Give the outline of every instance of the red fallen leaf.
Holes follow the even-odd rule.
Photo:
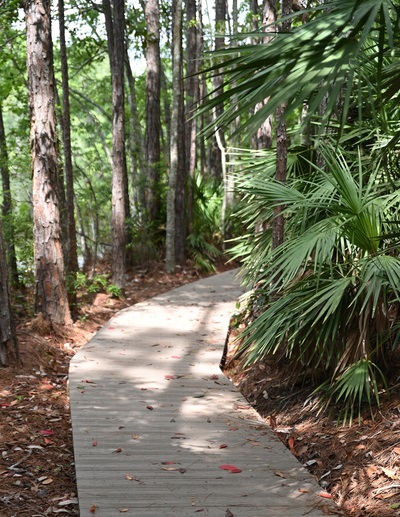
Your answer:
[[[40,433],[44,436],[51,436],[55,434],[54,431],[50,430],[41,430]]]
[[[290,449],[292,449],[294,445],[294,439],[293,437],[289,437],[288,440],[288,445]]]
[[[239,405],[235,405],[235,409],[240,410],[246,410],[250,409],[250,406],[245,405],[241,405],[237,404]]]
[[[167,380],[171,380],[175,379],[174,375],[166,375],[163,377]]]
[[[143,391],[147,391],[147,388],[140,388],[142,392]]]
[[[172,465],[176,463],[172,461],[164,461],[166,462],[161,462],[162,465]]]
[[[0,406],[3,407],[9,407],[12,405],[8,403],[0,403]]]
[[[90,380],[82,380],[82,382],[89,383],[94,383],[94,381]]]
[[[148,410],[153,410],[154,409],[153,406],[149,405],[146,406]]]
[[[241,473],[242,471],[241,469],[235,466],[227,464],[222,464],[224,465],[220,465],[218,468],[229,471],[232,473]]]
[[[44,442],[46,445],[50,445],[54,443],[54,441],[47,438],[44,438]]]
[[[323,498],[330,499],[332,498],[332,495],[326,492],[319,492],[319,494],[318,495]]]
[[[109,329],[107,330],[113,330],[116,328],[111,326],[107,328]]]
[[[92,446],[97,446],[98,441],[97,443],[97,441],[93,441],[92,444]]]
[[[95,513],[96,511],[97,506],[96,505],[92,505],[90,509],[90,513]]]
[[[219,449],[223,449],[228,447],[227,444],[221,444],[219,447]]]
[[[182,358],[180,357],[182,356],[178,356],[174,355],[175,356],[171,356],[171,358],[178,359]]]
[[[114,453],[118,453],[122,452],[122,448],[118,448],[113,451]]]

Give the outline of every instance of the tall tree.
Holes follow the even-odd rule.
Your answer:
[[[277,154],[276,173],[275,178],[278,182],[283,184],[286,183],[287,165],[287,159],[289,143],[289,138],[287,133],[286,122],[282,116],[286,106],[284,102],[282,105],[278,107],[276,115],[277,119],[276,138]],[[272,237],[272,246],[275,248],[282,244],[284,240],[284,219],[283,212],[284,208],[281,204],[274,207],[274,215]],[[291,25],[290,19],[284,19],[291,13],[293,0],[282,0],[282,18],[284,18],[279,29],[282,32],[286,32],[290,31]]]
[[[6,264],[6,252],[4,242],[2,225],[0,217],[0,366],[8,366],[9,362],[9,352],[13,354],[15,362],[18,364],[19,360],[18,343],[16,333],[10,302],[8,275]]]
[[[8,239],[6,240],[7,252],[7,261],[9,269],[11,283],[15,286],[19,286],[19,280],[15,247],[14,228],[11,189],[7,144],[3,118],[3,109],[0,101],[0,172],[2,184],[3,197],[2,210],[2,215],[7,226]]]
[[[50,0],[26,0],[25,6],[26,18],[28,82],[31,132],[31,147],[33,182],[34,255],[36,291],[35,296],[35,311],[40,313],[53,324],[62,325],[71,323],[65,283],[64,263],[60,238],[60,211],[57,189],[57,169],[58,163],[53,62],[50,10]]]
[[[103,0],[103,6],[106,24],[112,83],[112,100],[113,104],[112,135],[113,144],[112,159],[113,164],[112,189],[112,282],[118,287],[123,289],[125,284],[127,231],[126,230],[127,208],[126,195],[128,190],[126,164],[125,147],[124,142],[125,138],[124,131],[125,124],[124,117],[124,23],[124,0],[114,0],[112,8],[109,0]]]
[[[188,188],[188,229],[191,234],[193,225],[193,184],[196,167],[197,157],[197,126],[196,121],[193,117],[199,98],[199,78],[198,74],[199,70],[198,39],[199,26],[197,19],[197,9],[196,0],[187,0],[186,3],[186,100],[186,118],[185,122],[186,134],[185,144],[187,175],[189,179]]]
[[[72,161],[71,138],[70,108],[69,93],[69,76],[65,30],[64,0],[59,0],[58,5],[60,40],[60,52],[62,83],[62,134],[63,146],[65,187],[66,201],[65,205],[67,229],[65,247],[66,253],[64,253],[66,270],[67,275],[74,281],[78,268],[75,216],[73,170]],[[76,307],[76,293],[74,289],[70,289],[68,294],[70,305],[73,309]]]
[[[147,165],[147,179],[148,183],[147,194],[147,215],[151,222],[158,218],[160,208],[160,162],[161,158],[160,141],[161,128],[160,123],[160,94],[161,82],[160,37],[159,4],[158,0],[147,0],[145,4],[146,29],[147,33],[146,42],[146,122],[145,145],[145,162]]]
[[[181,130],[182,126],[183,104],[182,67],[182,0],[173,0],[173,51],[172,80],[175,87],[173,92],[171,122],[169,187],[167,197],[166,270],[170,273],[175,272],[176,263],[182,264],[184,260],[185,222],[184,197],[184,165],[182,168],[182,161],[184,164],[184,136]]]
[[[220,127],[216,129],[215,134],[210,151],[209,164],[210,173],[214,178],[222,179],[225,175],[224,168],[226,167],[225,144],[224,130]],[[215,33],[214,48],[217,51],[223,48],[225,43],[225,24],[227,15],[226,8],[226,0],[215,0]],[[213,86],[216,96],[218,96],[222,93],[223,83],[223,77],[221,69],[219,73],[215,73],[213,79]],[[213,113],[214,118],[217,119],[222,115],[223,109],[223,104],[220,103],[215,106]]]

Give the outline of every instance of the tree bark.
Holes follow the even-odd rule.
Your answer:
[[[188,189],[188,229],[189,235],[193,230],[193,200],[194,193],[193,184],[195,175],[197,160],[197,124],[194,116],[199,98],[199,78],[198,74],[199,70],[198,37],[199,27],[197,17],[197,9],[196,0],[186,0],[186,21],[187,25],[186,32],[186,117],[185,125],[186,129],[186,138],[185,142],[187,177],[189,178]]]
[[[160,42],[159,7],[158,0],[147,0],[145,6],[145,11],[147,35],[146,62],[146,123],[145,146],[145,162],[147,165],[147,178],[148,182],[147,193],[147,214],[150,221],[154,221],[159,217],[160,205],[160,162],[161,158],[160,143],[161,127],[160,120],[161,116],[160,101],[160,70],[161,66],[160,55]]]
[[[67,258],[65,264],[67,276],[69,276],[72,284],[75,279],[78,267],[75,215],[74,190],[73,172],[71,142],[70,106],[69,97],[69,75],[65,34],[64,0],[59,0],[58,4],[59,16],[60,44],[60,52],[62,83],[62,121],[63,119],[62,131],[64,162],[64,172],[65,184],[66,204],[65,208],[66,214],[67,239],[65,243],[66,253],[63,255]],[[69,303],[73,311],[76,311],[76,291],[71,284],[68,294]]]
[[[289,140],[286,129],[286,122],[280,119],[285,107],[283,104],[277,111],[276,115],[277,121],[276,137],[277,141],[277,154],[276,171],[275,180],[281,183],[286,183],[287,157],[289,142]],[[274,207],[274,211],[272,245],[274,249],[284,242],[284,219],[282,214],[284,207],[281,205]],[[292,0],[283,0],[282,5],[282,17],[289,15],[292,9]],[[289,31],[291,27],[291,23],[290,20],[285,20],[279,30],[285,31]]]
[[[210,169],[210,174],[217,179],[223,179],[224,175],[224,171],[222,169],[225,159],[223,155],[225,151],[225,139],[224,134],[221,128],[216,130],[218,133],[213,141],[210,153],[210,159],[209,163]],[[214,47],[217,52],[224,47],[225,42],[224,33],[225,35],[226,9],[226,0],[215,0],[215,43]],[[221,71],[220,73],[216,73],[213,79],[213,87],[216,96],[222,93],[223,81],[223,75]],[[215,109],[213,113],[215,120],[223,113],[223,105],[219,104]]]
[[[7,254],[7,261],[9,269],[9,275],[12,285],[18,288],[20,284],[18,272],[15,247],[13,215],[11,189],[10,180],[7,145],[3,118],[2,105],[0,101],[0,171],[2,183],[3,200],[2,209],[2,215],[4,219],[4,223],[7,227],[5,232],[8,237],[6,240]]]
[[[13,356],[15,364],[19,364],[19,357],[18,344],[15,327],[13,319],[10,301],[8,275],[6,263],[6,253],[3,235],[2,223],[0,217],[0,366],[8,366],[10,351]]]
[[[58,163],[53,65],[50,12],[50,0],[26,0],[27,58],[30,116],[31,124],[31,146],[33,181],[34,256],[36,289],[35,300],[35,309],[53,324],[62,325],[71,323],[65,283],[64,263],[60,238],[60,211],[57,187],[57,167]]]
[[[177,212],[181,215],[177,208],[176,204],[181,195],[177,188],[181,188],[181,179],[179,176],[182,170],[178,162],[185,156],[181,154],[182,150],[180,139],[179,124],[181,120],[182,106],[182,14],[182,0],[174,0],[173,5],[173,48],[172,77],[174,88],[173,92],[171,122],[170,161],[169,187],[167,197],[166,254],[166,269],[168,273],[174,273],[177,262],[177,244],[179,236],[178,232],[182,231],[182,227],[178,223]]]
[[[112,283],[123,290],[125,283],[127,233],[126,229],[127,211],[127,177],[124,138],[124,128],[125,124],[124,117],[124,0],[113,0],[113,10],[111,9],[110,0],[103,0],[103,6],[106,21],[106,25],[112,82],[112,98],[113,106],[112,129],[112,144],[113,148],[112,155],[113,166],[112,185]]]
[[[258,130],[256,136],[256,149],[262,150],[271,148],[272,144],[272,115],[270,115]],[[264,0],[263,3],[262,24],[267,34],[275,31],[270,25],[276,21],[276,0]],[[256,106],[255,111],[256,113],[264,105],[268,102],[268,98],[263,101],[263,102]],[[263,39],[263,43],[266,44],[274,37],[266,35]]]

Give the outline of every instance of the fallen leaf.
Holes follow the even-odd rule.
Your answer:
[[[135,441],[136,440],[140,438],[140,435],[136,434],[133,434],[132,437]]]
[[[223,449],[228,447],[227,444],[221,444],[219,447],[219,449]]]
[[[192,398],[202,398],[206,395],[202,394],[197,394],[192,396],[194,397]]]
[[[98,442],[97,441],[93,441],[92,444],[93,447],[97,446]]]
[[[178,468],[174,467],[160,467],[164,470],[169,471],[175,471],[179,470]]]
[[[125,479],[131,481],[134,479],[132,475],[128,474],[125,474]]]
[[[202,508],[195,510],[194,514],[195,513],[203,512],[206,510],[203,508]]]
[[[175,359],[179,359],[182,357],[175,355],[173,356],[171,356],[171,358]]]
[[[167,380],[171,380],[175,379],[175,376],[173,375],[166,375],[163,377]]]
[[[393,449],[393,453],[394,452],[399,455],[400,455],[400,447],[396,447]]]
[[[319,494],[318,495],[323,498],[330,499],[332,498],[332,495],[326,492],[319,492]]]
[[[308,489],[299,489],[298,491],[301,493],[308,493],[311,491]]]
[[[122,448],[118,448],[114,450],[113,453],[121,453],[122,452]]]
[[[218,467],[220,469],[229,471],[232,473],[241,473],[242,471],[241,469],[235,466],[227,464],[223,464]]]
[[[172,461],[164,461],[166,462],[161,462],[162,465],[172,465],[176,463]]]
[[[273,472],[276,476],[286,479],[287,477],[287,473],[286,475],[283,471],[279,470],[274,470]]]
[[[123,513],[127,513],[129,510],[129,508],[122,508],[118,510],[120,511],[118,512]]]
[[[50,430],[41,430],[40,433],[41,434],[44,436],[51,436],[55,434],[54,431]]]
[[[385,475],[391,479],[397,479],[398,477],[395,472],[391,470],[384,467],[380,467],[382,471]]]
[[[41,483],[44,485],[48,485],[52,483],[53,483],[53,479],[52,478],[48,478]]]
[[[228,508],[225,513],[225,517],[234,517],[234,515]]]
[[[186,469],[184,468],[180,468],[178,469],[181,474],[182,474],[186,473]]]
[[[96,505],[92,505],[90,509],[90,513],[95,513],[96,511],[97,506]]]
[[[149,405],[147,406],[146,406],[148,410],[153,410],[154,409],[153,406]]]

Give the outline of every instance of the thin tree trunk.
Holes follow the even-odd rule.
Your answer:
[[[67,274],[70,278],[72,285],[69,290],[68,295],[70,306],[76,312],[76,291],[73,287],[74,282],[78,268],[77,248],[76,235],[74,192],[71,138],[70,109],[69,96],[69,76],[65,33],[64,0],[59,0],[58,4],[59,14],[60,46],[61,73],[62,75],[62,118],[63,122],[62,129],[63,144],[66,203],[65,207],[66,213],[67,239],[65,245],[66,253],[63,255],[67,258],[65,265]]]
[[[186,0],[186,22],[187,24],[186,35],[186,120],[185,124],[186,130],[186,137],[185,144],[187,175],[189,180],[188,185],[188,227],[189,235],[193,230],[193,213],[194,191],[193,186],[196,168],[197,158],[197,126],[196,119],[193,118],[199,98],[199,79],[198,75],[199,69],[198,38],[199,25],[197,19],[197,11],[196,0]]]
[[[278,125],[276,130],[277,148],[277,154],[276,171],[275,180],[281,183],[286,183],[287,159],[289,140],[286,129],[286,122],[280,119],[286,105],[282,105],[277,111],[276,116]],[[272,245],[274,249],[284,242],[284,219],[282,214],[284,207],[280,205],[274,208],[273,232],[272,239]],[[286,16],[290,14],[292,9],[292,0],[283,0],[282,5],[282,17]],[[279,29],[286,32],[290,30],[291,24],[290,20],[286,20]]]
[[[147,196],[147,206],[148,218],[152,221],[156,220],[159,216],[160,206],[160,161],[161,157],[160,142],[161,128],[160,120],[161,116],[160,101],[160,70],[161,66],[160,53],[160,45],[159,8],[158,0],[146,0],[145,9],[147,36],[146,61],[146,124],[145,147],[145,162],[147,165],[147,177],[148,181]]]
[[[224,175],[223,166],[225,159],[222,155],[224,153],[225,145],[225,139],[224,134],[221,128],[216,130],[217,134],[211,148],[210,159],[210,172],[212,176],[218,179],[223,179]],[[225,43],[225,24],[227,15],[226,10],[226,0],[215,0],[215,50],[217,51],[223,48]],[[223,83],[223,75],[221,71],[220,73],[216,73],[213,79],[213,87],[216,96],[222,93]],[[223,110],[223,104],[218,104],[213,112],[215,120],[222,114]]]
[[[172,79],[175,86],[173,93],[171,123],[170,162],[169,187],[167,197],[167,214],[166,237],[166,269],[168,273],[174,273],[176,265],[176,234],[177,230],[176,209],[177,188],[179,171],[180,150],[179,137],[180,136],[179,127],[181,108],[182,102],[181,98],[182,66],[181,43],[182,33],[182,0],[174,0],[173,5],[173,46]]]
[[[133,75],[127,50],[125,47],[125,71],[128,83],[128,99],[130,115],[129,138],[130,168],[130,173],[132,186],[133,202],[137,217],[142,216],[146,206],[144,183],[145,185],[144,168],[144,157],[145,151],[137,105],[135,78]]]
[[[18,345],[11,307],[10,301],[8,275],[6,263],[6,253],[3,235],[2,223],[0,217],[0,367],[8,366],[10,351],[13,356],[15,362],[18,366],[19,362],[19,356]]]
[[[272,115],[270,115],[258,130],[256,136],[256,149],[269,149],[272,145]],[[276,20],[276,0],[264,0],[263,3],[262,24],[267,34],[272,32],[274,35],[275,31],[274,28],[269,25],[273,24]],[[264,106],[268,102],[268,98],[256,106],[255,111],[256,112]],[[266,44],[272,40],[273,35],[263,37],[263,43]]]
[[[53,324],[62,325],[71,323],[65,283],[64,263],[60,238],[60,224],[59,201],[57,189],[57,167],[58,163],[53,66],[49,0],[26,0],[27,58],[31,131],[31,145],[33,180],[34,251],[36,288],[35,309]]]
[[[112,124],[113,132],[112,138],[113,148],[112,156],[113,162],[112,187],[112,283],[123,290],[125,285],[127,233],[126,229],[127,211],[127,179],[124,134],[124,0],[113,0],[113,13],[111,9],[110,0],[103,0],[103,4],[106,21],[106,25],[112,82],[113,102],[113,120]]]
[[[12,201],[9,170],[8,154],[2,109],[2,105],[0,102],[0,171],[2,183],[3,200],[2,209],[2,215],[4,219],[4,223],[7,227],[6,229],[8,237],[6,241],[7,253],[7,261],[9,269],[9,275],[12,285],[16,287],[20,287],[17,264],[15,247],[14,228]]]

